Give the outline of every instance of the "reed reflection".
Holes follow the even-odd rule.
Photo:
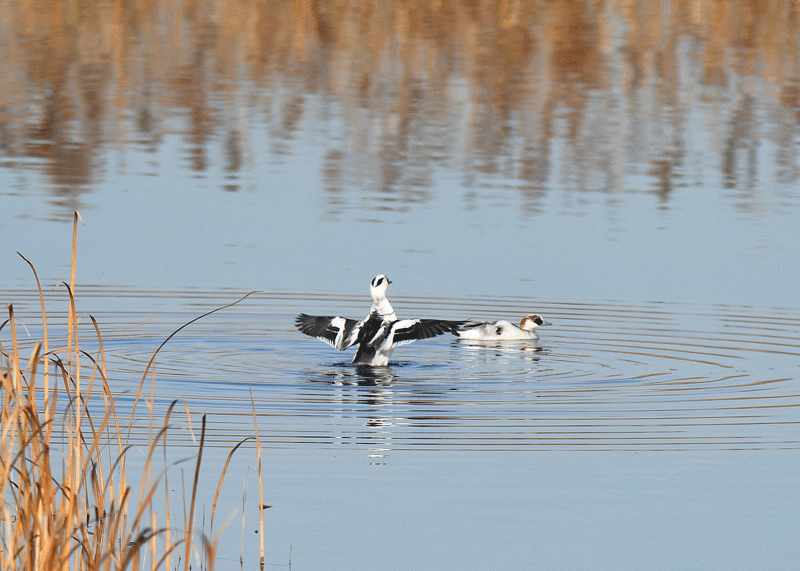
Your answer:
[[[270,158],[251,156],[249,141],[268,131],[273,154],[293,153],[301,131],[323,131],[327,149],[322,167],[330,214],[352,207],[401,210],[431,199],[437,170],[464,172],[464,183],[478,190],[483,182],[516,187],[527,210],[536,211],[544,194],[555,190],[617,192],[634,189],[657,193],[665,205],[674,187],[705,184],[704,169],[718,170],[726,188],[737,190],[739,208],[752,212],[758,209],[759,189],[796,183],[798,175],[798,9],[790,2],[643,2],[602,4],[567,0],[548,2],[431,0],[343,5],[336,2],[190,1],[158,0],[135,4],[97,0],[78,11],[72,4],[7,3],[0,7],[0,152],[12,169],[40,168],[48,177],[55,200],[69,212],[80,207],[82,193],[102,187],[105,177],[104,151],[140,144],[147,151],[160,150],[165,134],[181,134],[188,170],[206,175],[214,165],[224,172],[226,191],[239,189],[237,174]],[[765,138],[776,148],[773,154],[755,152]],[[710,156],[706,164],[694,165],[699,150]],[[358,197],[342,190],[360,189]]]

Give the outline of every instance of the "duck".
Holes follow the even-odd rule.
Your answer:
[[[295,324],[299,331],[307,335],[317,338],[342,351],[354,346],[357,348],[352,363],[358,365],[387,366],[393,350],[398,346],[448,333],[456,334],[459,328],[465,325],[467,321],[455,321],[435,319],[398,319],[394,310],[386,295],[388,286],[392,283],[385,274],[379,274],[370,281],[370,292],[372,303],[368,316],[361,321],[339,316],[313,316],[302,313],[296,317]]]
[[[537,314],[529,314],[522,318],[519,326],[504,320],[468,323],[456,329],[455,335],[460,339],[489,341],[520,340],[538,339],[537,327],[552,325]]]

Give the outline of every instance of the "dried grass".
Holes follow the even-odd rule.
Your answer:
[[[219,479],[211,513],[211,538],[196,530],[194,525],[207,419],[203,416],[190,500],[183,504],[183,527],[177,530],[171,522],[168,474],[174,463],[156,474],[154,458],[160,446],[166,453],[171,418],[178,403],[173,401],[161,423],[154,424],[151,406],[150,433],[137,499],[127,481],[126,456],[129,433],[122,428],[107,377],[102,337],[97,322],[91,317],[99,350],[95,357],[80,350],[74,295],[78,213],[75,213],[69,301],[67,348],[50,350],[44,297],[36,271],[30,262],[40,296],[43,339],[34,345],[27,360],[21,354],[17,334],[18,323],[12,306],[8,305],[8,319],[0,325],[0,360],[2,412],[2,429],[0,433],[0,484],[4,492],[0,507],[0,570],[60,571],[68,570],[178,569],[181,565],[188,571],[194,555],[203,567],[213,570],[219,536],[213,537],[214,518],[221,488],[233,454],[246,439],[231,449]],[[145,400],[142,391],[158,349],[145,370],[135,401]],[[89,401],[98,399],[102,392],[102,415],[90,412]],[[163,521],[160,525],[155,499],[163,493]],[[10,335],[11,345],[7,352],[1,341],[3,336]],[[135,403],[128,426],[134,423]],[[262,467],[258,446],[259,477]]]

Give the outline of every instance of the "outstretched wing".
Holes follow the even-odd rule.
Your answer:
[[[417,340],[431,338],[446,333],[451,333],[456,334],[459,327],[463,326],[467,321],[453,321],[433,319],[415,319],[413,320],[400,320],[395,323],[393,329],[394,333],[393,340],[395,345],[401,345],[410,343]]]
[[[312,316],[301,313],[295,320],[296,327],[304,334],[317,338],[340,350],[344,350],[353,345],[357,338],[362,323],[356,320],[337,316]]]

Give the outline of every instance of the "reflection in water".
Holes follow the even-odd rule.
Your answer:
[[[465,184],[482,193],[482,181],[511,180],[527,209],[535,212],[544,193],[553,189],[612,192],[636,188],[658,193],[666,204],[674,187],[706,184],[709,175],[697,167],[697,151],[709,149],[727,187],[737,191],[740,209],[758,209],[759,189],[794,184],[798,177],[798,13],[792,3],[702,3],[689,1],[622,3],[489,1],[480,3],[425,1],[341,5],[330,2],[177,2],[168,0],[143,4],[93,1],[83,10],[43,3],[5,3],[0,9],[0,150],[6,166],[41,169],[49,178],[54,199],[68,213],[82,205],[82,195],[108,176],[107,151],[134,145],[153,153],[171,133],[182,135],[187,169],[204,174],[214,167],[225,172],[225,190],[238,190],[241,172],[264,158],[250,156],[251,141],[268,131],[274,157],[289,152],[302,131],[321,131],[326,147],[321,168],[332,215],[350,206],[401,210],[429,200],[437,169],[465,172]],[[341,193],[352,186],[362,191],[355,198]],[[756,152],[767,142],[769,152]]]
[[[458,339],[457,344],[465,346],[465,357],[473,359],[477,358],[496,357],[502,357],[511,354],[532,362],[538,361],[540,357],[539,354],[543,352],[543,348],[539,346],[536,340],[514,341],[484,341],[464,339]]]
[[[331,384],[338,385],[348,385],[367,386],[390,385],[394,379],[398,376],[391,366],[379,367],[374,367],[370,365],[353,365],[349,362],[338,364],[334,370],[323,375],[322,378],[328,380]]]

